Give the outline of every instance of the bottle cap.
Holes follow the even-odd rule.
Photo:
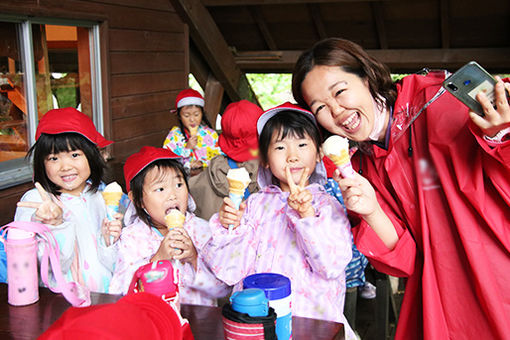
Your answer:
[[[7,234],[7,239],[10,240],[20,240],[34,238],[35,236],[36,235],[32,232],[30,232],[23,230],[14,228],[10,228]]]
[[[266,297],[270,300],[275,300],[285,298],[291,294],[291,284],[290,279],[283,275],[275,273],[258,273],[246,277],[243,281],[243,285],[244,289],[251,288],[259,288],[264,290]]]
[[[236,292],[230,297],[230,301],[232,305],[232,309],[238,312],[242,313],[246,313],[253,317],[263,316],[267,316],[268,310],[268,301],[263,290],[255,288],[251,288]]]

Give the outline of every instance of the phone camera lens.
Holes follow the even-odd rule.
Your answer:
[[[447,86],[450,90],[455,91],[459,90],[458,89],[458,88],[455,84],[451,83],[448,83]]]

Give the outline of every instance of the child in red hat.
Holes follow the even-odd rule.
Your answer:
[[[120,236],[122,214],[117,214],[114,221],[108,221],[104,199],[97,190],[100,183],[106,166],[98,148],[104,147],[112,143],[104,138],[96,129],[91,119],[74,108],[49,110],[40,120],[36,133],[36,142],[28,152],[28,157],[33,156],[33,166],[35,187],[24,194],[16,209],[15,220],[24,221],[38,221],[49,226],[59,244],[62,271],[67,279],[83,285],[96,292],[107,292],[112,274],[116,252],[115,247],[110,246],[110,235],[114,241]]]
[[[179,125],[172,128],[168,134],[163,144],[164,147],[183,157],[185,169],[193,175],[200,172],[203,168],[208,166],[210,160],[215,156],[221,153],[221,151],[217,144],[218,138],[218,134],[212,127],[204,113],[204,99],[200,93],[192,89],[185,89],[178,94],[175,105],[179,121]]]
[[[134,273],[140,266],[161,260],[172,260],[180,273],[179,289],[181,303],[207,305],[216,305],[216,298],[226,296],[230,289],[221,281],[217,279],[203,263],[199,250],[210,240],[210,231],[208,222],[193,215],[194,203],[190,196],[185,171],[181,161],[181,157],[166,149],[146,146],[126,160],[124,171],[128,194],[133,203],[134,208],[128,208],[124,220],[127,226],[123,229],[121,237],[118,243],[119,253],[110,287],[110,294],[126,294]],[[182,215],[181,226],[167,226],[167,215]]]
[[[218,212],[223,202],[223,198],[229,195],[229,185],[226,177],[228,172],[231,168],[239,168],[244,167],[250,175],[251,181],[245,193],[245,199],[252,193],[257,192],[259,188],[256,181],[258,164],[258,145],[256,123],[263,111],[260,107],[246,100],[242,100],[228,105],[223,114],[221,122],[222,132],[219,137],[218,143],[224,155],[219,155],[213,158],[207,168],[197,176],[191,177],[189,181],[191,194],[197,204],[196,215],[208,220],[214,213]]]

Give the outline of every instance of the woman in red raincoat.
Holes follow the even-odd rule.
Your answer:
[[[331,38],[319,42],[299,57],[293,76],[293,94],[299,104],[310,109],[324,129],[359,143],[360,151],[351,160],[358,173],[352,178],[335,177],[343,192],[347,208],[360,218],[355,233],[356,245],[379,271],[408,278],[395,339],[472,339],[480,336],[484,339],[507,339],[510,320],[510,139],[510,109],[505,93],[510,87],[499,79],[495,88],[497,109],[493,108],[484,94],[478,94],[477,98],[484,108],[485,116],[478,116],[442,89],[441,84],[447,75],[445,71],[408,76],[396,85],[392,83],[388,69],[382,64],[368,56],[358,45],[346,40]]]

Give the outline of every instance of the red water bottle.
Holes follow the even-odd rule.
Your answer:
[[[159,297],[180,312],[179,293],[179,274],[178,269],[173,267],[170,261],[166,260],[161,260],[143,265],[135,272],[129,288],[128,293],[148,292]]]

